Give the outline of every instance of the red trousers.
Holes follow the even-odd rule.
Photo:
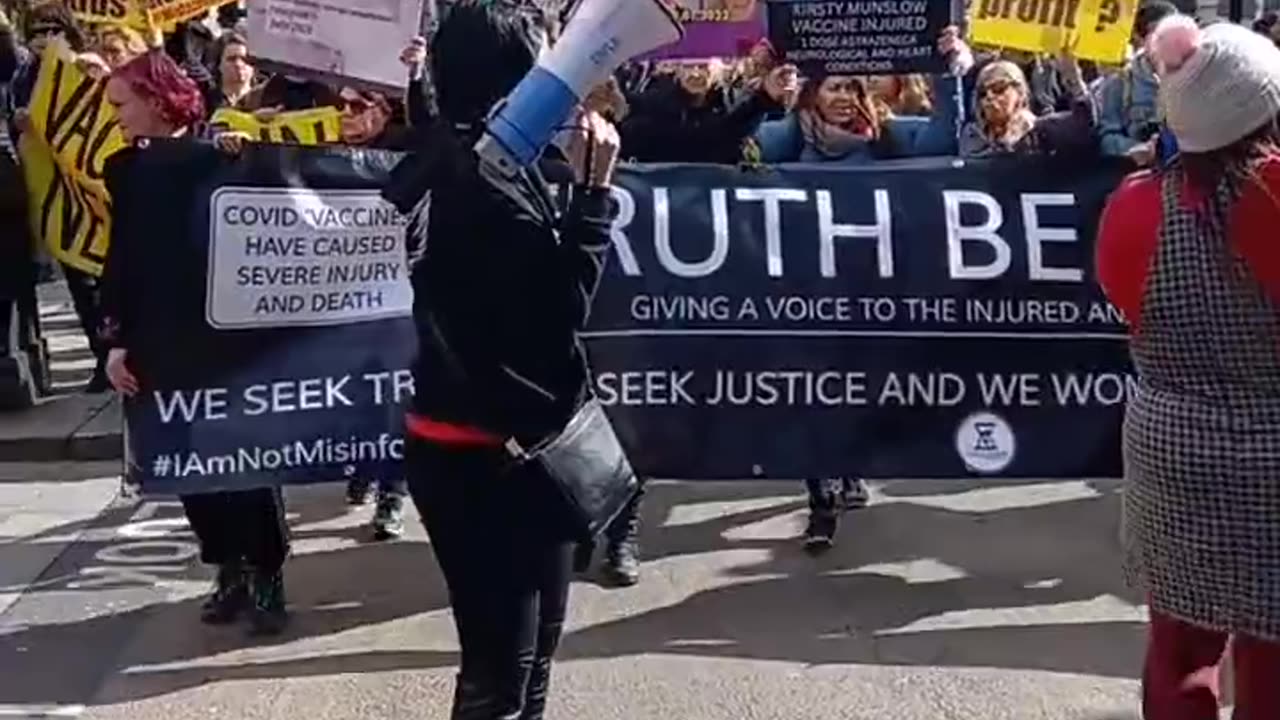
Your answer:
[[[1230,641],[1235,681],[1234,691],[1235,709],[1234,720],[1280,720],[1280,644],[1243,636],[1234,636],[1197,627],[1176,619],[1152,612],[1143,682],[1143,720],[1219,720],[1219,670]]]

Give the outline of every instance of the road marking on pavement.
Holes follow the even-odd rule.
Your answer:
[[[1009,510],[1051,506],[1069,502],[1102,498],[1103,494],[1099,488],[1110,490],[1119,486],[1119,482],[1110,480],[1098,481],[1073,480],[1053,483],[1021,484],[976,488],[953,494],[898,496],[893,495],[893,484],[886,486],[884,503],[905,503],[963,513],[990,513]],[[894,481],[905,485],[906,481]]]
[[[1148,618],[1145,606],[1135,606],[1113,595],[1102,595],[1089,600],[998,608],[978,608],[945,612],[916,620],[904,626],[877,630],[876,636],[885,636],[929,632],[1012,627],[1030,627],[1050,625],[1123,623],[1144,624]]]
[[[48,718],[76,718],[83,714],[86,709],[84,705],[10,705],[0,704],[0,717],[9,718],[25,718],[29,719]]]
[[[179,504],[175,501],[142,501],[127,522],[115,530],[113,541],[97,551],[92,560],[95,564],[84,566],[78,569],[77,578],[66,583],[68,589],[85,590],[108,586],[133,585],[168,587],[178,580],[199,553],[199,546],[192,540],[184,518],[155,518],[162,508],[176,508]]]
[[[898,562],[870,564],[847,570],[837,570],[823,574],[830,577],[845,577],[866,574],[882,575],[901,579],[909,583],[924,583],[943,582],[968,578],[970,574],[963,569],[932,558],[921,558],[914,560]]]

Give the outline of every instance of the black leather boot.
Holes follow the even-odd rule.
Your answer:
[[[609,584],[620,587],[635,586],[639,582],[640,560],[640,552],[638,544],[638,536],[640,525],[640,497],[638,494],[612,523],[606,531],[607,543],[605,555],[604,577]]]
[[[257,637],[266,637],[280,635],[288,624],[283,575],[281,570],[277,569],[273,572],[256,571],[253,576],[253,606],[249,635]]]
[[[374,539],[380,541],[395,539],[402,537],[405,529],[404,520],[404,497],[396,494],[385,493],[380,484],[378,492],[376,508],[373,519]]]
[[[466,681],[459,676],[456,682],[454,700],[449,720],[522,720],[519,711],[511,712],[504,712],[501,703],[497,697],[477,684]]]
[[[234,622],[250,604],[250,594],[247,574],[243,566],[237,562],[218,566],[214,592],[201,606],[201,622],[212,625],[222,625]]]
[[[527,686],[523,710],[518,720],[543,720],[549,691],[552,663],[551,658],[537,658],[533,664]]]

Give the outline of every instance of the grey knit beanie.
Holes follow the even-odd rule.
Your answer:
[[[1226,147],[1273,121],[1280,112],[1280,51],[1270,39],[1235,24],[1221,23],[1200,29],[1186,16],[1174,16],[1161,22],[1152,33],[1148,47],[1155,60],[1160,79],[1160,97],[1168,123],[1182,151],[1206,152]]]

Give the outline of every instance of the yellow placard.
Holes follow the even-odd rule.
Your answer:
[[[85,23],[125,25],[140,29],[146,29],[148,16],[157,29],[167,32],[172,31],[178,23],[202,16],[210,10],[222,4],[227,0],[63,0],[76,18]]]
[[[226,0],[149,0],[147,12],[155,26],[166,31],[173,29],[178,23],[202,16],[212,9],[226,2]]]
[[[105,82],[93,80],[78,69],[65,47],[54,43],[45,51],[29,105],[30,127],[20,138],[19,149],[30,200],[29,217],[34,235],[45,242],[54,258],[89,274],[101,275],[110,239],[110,201],[103,175],[106,159],[125,145],[114,109],[105,99]]]
[[[76,18],[85,23],[125,25],[140,28],[145,26],[145,17],[141,8],[135,0],[63,0]]]
[[[260,120],[251,113],[226,108],[215,111],[209,123],[216,129],[243,132],[260,142],[281,144],[318,145],[340,142],[340,114],[336,108],[324,107],[312,109],[277,113],[268,120]]]
[[[1137,0],[973,0],[969,37],[974,43],[1051,54],[1069,46],[1077,58],[1107,63],[1118,63],[1124,60],[1138,6]]]

